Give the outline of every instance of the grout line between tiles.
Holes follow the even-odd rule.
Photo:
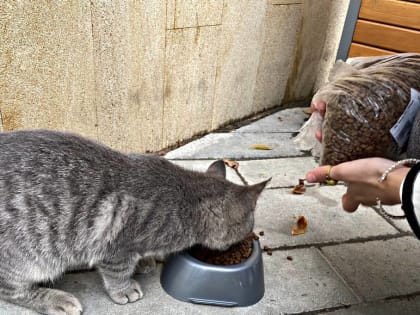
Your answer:
[[[316,248],[316,249],[319,254],[334,272],[341,281],[350,292],[355,296],[358,301],[358,303],[364,302],[364,300],[361,294],[354,288],[350,285],[344,276],[340,273],[338,268],[335,266],[333,264],[324,253],[323,253],[321,248]]]
[[[331,307],[315,310],[299,312],[300,313],[280,313],[283,315],[311,315],[324,314],[349,308],[355,305],[360,305],[358,304],[353,304],[349,305],[343,305]]]
[[[309,315],[328,314],[332,312],[347,309],[356,306],[371,305],[375,303],[389,303],[407,300],[415,298],[420,297],[420,291],[416,291],[418,292],[413,292],[408,294],[392,296],[375,300],[365,301],[367,302],[353,304],[349,305],[345,305],[330,307],[314,310],[295,313],[281,313],[284,315]]]
[[[405,233],[392,234],[373,236],[362,238],[357,238],[345,240],[337,241],[331,241],[316,243],[299,244],[293,245],[284,245],[276,247],[269,247],[273,251],[279,251],[299,249],[312,248],[310,247],[320,248],[340,245],[351,244],[364,243],[374,241],[383,241],[402,238],[408,236],[413,237],[414,235],[408,232],[403,232]]]

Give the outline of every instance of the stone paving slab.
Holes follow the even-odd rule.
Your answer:
[[[277,311],[275,314],[300,312],[320,309],[357,303],[358,299],[341,280],[340,278],[319,253],[317,249],[313,248],[301,249],[279,251],[274,251],[271,257],[264,253],[265,275],[265,282],[268,289],[264,298],[277,306]],[[288,255],[292,260],[287,259]]]
[[[197,314],[219,315],[232,314],[279,314],[283,312],[295,312],[356,303],[357,299],[329,266],[316,249],[303,249],[288,251],[275,251],[272,256],[263,255],[265,274],[265,294],[261,301],[251,307],[238,307],[230,308],[193,304],[176,300],[170,296],[162,289],[159,278],[161,267],[150,275],[139,275],[135,277],[141,285],[145,295],[142,300],[125,305],[114,304],[107,296],[104,290],[98,273],[94,272],[69,273],[62,279],[57,282],[56,288],[64,290],[73,294],[80,300],[84,308],[84,314],[95,315],[107,315],[122,314],[127,315],[150,314],[172,314],[176,315]],[[10,315],[35,315],[35,312],[4,302],[0,301],[0,313]],[[286,256],[293,256],[293,261],[287,260]]]
[[[407,232],[412,233],[412,230],[407,220],[406,219],[402,219],[400,220],[391,220],[392,224],[393,224],[399,229],[403,232]],[[400,216],[405,214],[401,208],[401,205],[396,205],[394,206],[383,206],[387,213],[391,214],[392,215],[396,215]]]
[[[399,229],[404,232],[412,233],[414,235],[410,226],[407,220],[405,219],[403,220],[393,220],[393,224]]]
[[[293,142],[292,133],[266,133],[262,134],[246,133],[212,133],[167,153],[165,157],[169,159],[215,159],[222,158],[245,159],[270,158],[302,156],[306,154],[299,150]],[[269,146],[273,150],[253,150],[249,148],[255,144],[263,144]]]
[[[161,288],[159,275],[161,270],[161,264],[158,269],[154,273],[147,275],[139,275],[135,276],[141,285],[144,295],[142,300],[124,305],[118,305],[114,303],[109,299],[104,290],[99,275],[95,272],[72,273],[67,275],[61,280],[57,282],[56,288],[64,290],[73,294],[79,299],[85,309],[83,314],[96,315],[113,315],[120,314],[129,315],[148,314],[152,315],[159,314],[169,314],[180,315],[195,314],[222,315],[227,313],[232,314],[275,314],[270,309],[270,305],[266,303],[258,303],[251,307],[231,308],[227,308],[194,304],[179,301],[171,297]],[[36,313],[21,307],[6,302],[0,301],[0,314],[9,315],[35,315]]]
[[[216,161],[214,160],[172,160],[171,162],[180,166],[184,168],[200,172],[205,172],[212,162]],[[226,167],[226,179],[236,184],[240,185],[244,185],[243,181],[241,179],[236,172],[232,168],[228,167]]]
[[[268,133],[291,132],[298,132],[304,122],[309,116],[302,111],[306,108],[292,108],[288,109],[285,109],[273,114],[259,120],[236,130],[233,132],[245,132]]]
[[[307,192],[302,195],[295,195],[291,193],[291,189],[273,189],[265,190],[258,201],[255,216],[255,232],[264,231],[265,235],[260,238],[262,244],[271,247],[289,246],[353,240],[364,238],[399,234],[397,230],[370,208],[363,207],[354,213],[348,213],[341,209],[341,195],[346,190],[344,186],[337,185],[333,187],[329,186],[316,186],[307,188]],[[304,215],[308,222],[308,228],[306,234],[291,236],[291,230],[296,216]]]
[[[400,300],[396,300],[380,301],[376,302],[366,303],[359,305],[352,306],[349,308],[326,313],[324,314],[333,315],[398,315],[416,315],[420,314],[420,296],[405,298]]]
[[[248,184],[254,184],[272,177],[272,178],[267,187],[269,188],[278,187],[287,187],[296,185],[299,178],[305,178],[306,172],[318,165],[312,157],[299,157],[295,158],[274,159],[260,160],[255,160],[239,161],[239,166],[238,171],[244,178]]]
[[[376,300],[396,295],[398,296],[420,291],[420,242],[413,237],[408,236],[394,239],[374,241],[364,243],[348,244],[342,244],[335,246],[329,246],[321,248],[324,254],[344,277],[351,287],[361,296],[368,301]],[[373,227],[376,229],[376,223]]]

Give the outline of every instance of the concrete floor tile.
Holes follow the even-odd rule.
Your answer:
[[[173,160],[171,162],[180,166],[184,168],[200,172],[205,172],[212,162],[216,161],[214,160]],[[237,174],[232,168],[228,167],[226,167],[226,176],[227,180],[239,185],[245,185]]]
[[[150,314],[171,314],[178,315],[201,314],[212,315],[239,314],[279,314],[283,312],[303,311],[354,303],[356,299],[330,268],[327,263],[315,249],[305,249],[289,251],[277,251],[271,256],[264,254],[265,286],[265,295],[257,304],[247,307],[228,308],[194,304],[176,300],[167,294],[160,285],[160,277],[161,266],[152,274],[135,276],[141,285],[144,293],[143,299],[139,301],[125,305],[114,304],[105,293],[98,272],[82,272],[68,274],[56,283],[56,288],[72,293],[79,299],[84,308],[84,314],[95,315],[107,315],[122,314],[127,315]],[[35,315],[36,313],[8,303],[0,301],[0,315]],[[287,260],[286,256],[293,256],[293,261]]]
[[[415,297],[384,301],[380,301],[368,303],[352,306],[349,308],[326,313],[326,314],[331,315],[393,315],[416,315],[420,314],[420,295]]]
[[[399,229],[404,232],[406,232],[413,233],[411,228],[407,220],[405,219],[403,220],[393,220],[393,224]]]
[[[145,315],[168,314],[181,315],[198,314],[215,315],[236,314],[275,314],[270,311],[271,306],[258,303],[253,306],[241,308],[227,308],[187,303],[176,300],[167,294],[161,287],[159,278],[161,267],[160,265],[158,270],[152,274],[137,276],[135,277],[141,285],[144,293],[142,300],[124,305],[117,305],[110,300],[103,289],[102,282],[99,276],[96,272],[84,272],[68,274],[62,280],[58,281],[56,288],[70,292],[79,299],[83,306],[84,310],[83,314],[96,315],[114,315],[118,314],[131,315],[145,314]],[[15,305],[6,302],[0,301],[0,315],[36,315],[37,313]]]
[[[240,161],[238,171],[244,178],[248,184],[254,184],[272,177],[272,178],[267,187],[271,188],[274,187],[288,187],[296,185],[298,183],[298,179],[305,178],[306,172],[318,165],[312,157],[298,157],[296,158],[289,158],[275,159]]]
[[[342,244],[335,246],[328,246],[321,249],[325,255],[343,276],[349,285],[364,298],[368,301],[376,300],[397,295],[398,296],[420,291],[420,242],[413,237],[408,236],[394,239],[365,242],[367,243]]]
[[[250,124],[235,130],[235,132],[256,133],[268,133],[291,132],[298,132],[304,122],[309,116],[303,112],[304,108],[299,107],[297,108],[293,108],[281,110],[274,114],[268,116]]]
[[[267,158],[302,156],[306,154],[299,150],[293,142],[292,133],[264,133],[260,134],[250,133],[213,133],[185,145],[166,154],[166,158],[171,159],[214,159],[223,158],[244,159]],[[270,147],[273,150],[254,150],[249,148],[255,144],[263,144]]]
[[[307,249],[301,249],[282,251],[274,251],[271,257],[264,253],[264,257],[266,293],[262,301],[269,301],[273,304],[277,305],[278,314],[308,311],[349,304],[357,303],[357,298],[340,279],[338,275],[332,270],[316,249],[312,248]],[[287,259],[288,255],[292,260]]]
[[[329,186],[320,186],[307,187],[306,193],[302,195],[295,195],[291,193],[291,189],[269,189],[264,191],[258,201],[255,216],[255,232],[263,230],[265,235],[260,238],[262,244],[271,247],[289,246],[343,241],[364,238],[398,234],[399,232],[370,208],[363,208],[353,213],[348,213],[341,209],[341,196],[345,190],[344,186],[338,185],[333,187]],[[300,215],[305,216],[308,222],[308,227],[305,234],[292,236],[291,231],[295,218]]]
[[[405,219],[402,219],[398,220],[391,220],[392,223],[399,229],[404,232],[408,232],[412,233],[412,230],[407,220]],[[401,208],[401,205],[396,205],[394,206],[383,206],[386,212],[392,215],[395,215],[400,216],[405,214]]]
[[[90,303],[86,308],[86,314],[110,315],[119,314],[129,315],[148,314],[152,315],[159,314],[166,314],[183,315],[194,314],[223,315],[228,310],[230,314],[256,314],[255,312],[263,314],[265,306],[259,303],[253,306],[244,308],[227,308],[195,304],[179,301],[173,298],[166,293],[161,286],[160,281],[160,277],[161,265],[159,265],[159,269],[152,274],[146,275],[138,275],[135,277],[142,286],[144,294],[143,300],[125,305],[117,305],[111,302],[103,290],[99,277],[95,274],[90,275],[90,280],[85,279],[85,273],[70,275],[68,280],[62,285],[70,291],[81,292],[81,300],[84,305]],[[83,290],[83,285],[90,285],[94,290],[89,297],[89,292]],[[74,282],[74,278],[77,278],[80,288],[76,288]]]

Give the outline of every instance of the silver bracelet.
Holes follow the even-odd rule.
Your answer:
[[[410,165],[411,166],[420,163],[420,159],[408,158],[410,159],[404,159],[397,162],[390,166],[382,175],[378,180],[379,183],[381,183],[385,180],[389,173],[399,167],[406,165]],[[405,219],[406,215],[392,215],[390,214],[383,208],[382,203],[379,197],[376,197],[376,199],[377,205],[371,207],[387,218],[396,220]]]

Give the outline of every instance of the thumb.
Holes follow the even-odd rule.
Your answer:
[[[360,203],[355,200],[348,195],[349,194],[344,194],[342,197],[342,206],[344,210],[348,212],[352,212],[356,211]]]
[[[325,166],[321,166],[313,169],[306,173],[306,180],[310,183],[318,183],[325,182],[327,173],[327,171],[330,166],[326,165]]]

